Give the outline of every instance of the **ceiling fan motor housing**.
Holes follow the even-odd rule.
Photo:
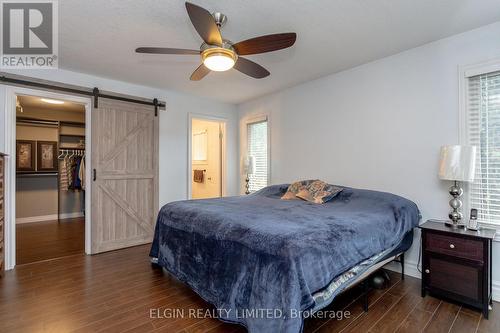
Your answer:
[[[219,29],[224,26],[227,21],[227,16],[224,14],[219,12],[216,12],[212,13],[212,15],[214,18],[216,24],[219,28]]]

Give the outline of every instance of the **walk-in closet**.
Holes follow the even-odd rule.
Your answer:
[[[84,105],[68,101],[49,99],[32,96],[17,96],[16,112],[16,264],[24,264],[44,260],[84,253],[85,233],[85,186],[86,172],[85,163],[86,159],[85,142],[85,109]]]

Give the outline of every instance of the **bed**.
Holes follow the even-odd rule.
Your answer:
[[[150,255],[156,263],[187,284],[204,299],[218,308],[219,319],[244,325],[250,332],[284,332],[295,333],[302,332],[304,313],[317,311],[326,306],[340,293],[349,288],[374,267],[394,258],[411,246],[413,229],[419,224],[420,216],[417,206],[409,200],[389,193],[344,187],[338,196],[326,203],[321,205],[299,200],[280,200],[288,184],[269,186],[253,194],[246,196],[172,202],[164,206],[159,213]]]

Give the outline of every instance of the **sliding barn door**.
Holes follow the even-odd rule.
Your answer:
[[[89,176],[95,179],[92,183],[92,219],[91,223],[92,233],[92,253],[96,253],[118,249],[151,242],[153,235],[155,220],[158,209],[158,119],[155,115],[153,106],[144,105],[100,98],[98,102],[98,108],[94,108],[92,112],[92,162],[93,174]]]

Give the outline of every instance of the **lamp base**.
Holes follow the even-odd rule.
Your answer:
[[[452,221],[446,221],[445,224],[448,227],[455,229],[465,228],[465,224],[463,223],[458,223],[458,222],[456,223]]]
[[[249,177],[248,173],[245,180],[246,184],[245,187],[246,189],[245,194],[248,195],[250,194],[249,187]]]
[[[461,222],[462,218],[462,214],[459,210],[462,204],[460,197],[463,193],[463,189],[459,185],[458,181],[454,181],[454,184],[450,188],[449,192],[452,198],[449,202],[452,209],[448,216],[450,220],[444,223],[447,226],[456,229],[461,228],[465,228],[465,224]]]

